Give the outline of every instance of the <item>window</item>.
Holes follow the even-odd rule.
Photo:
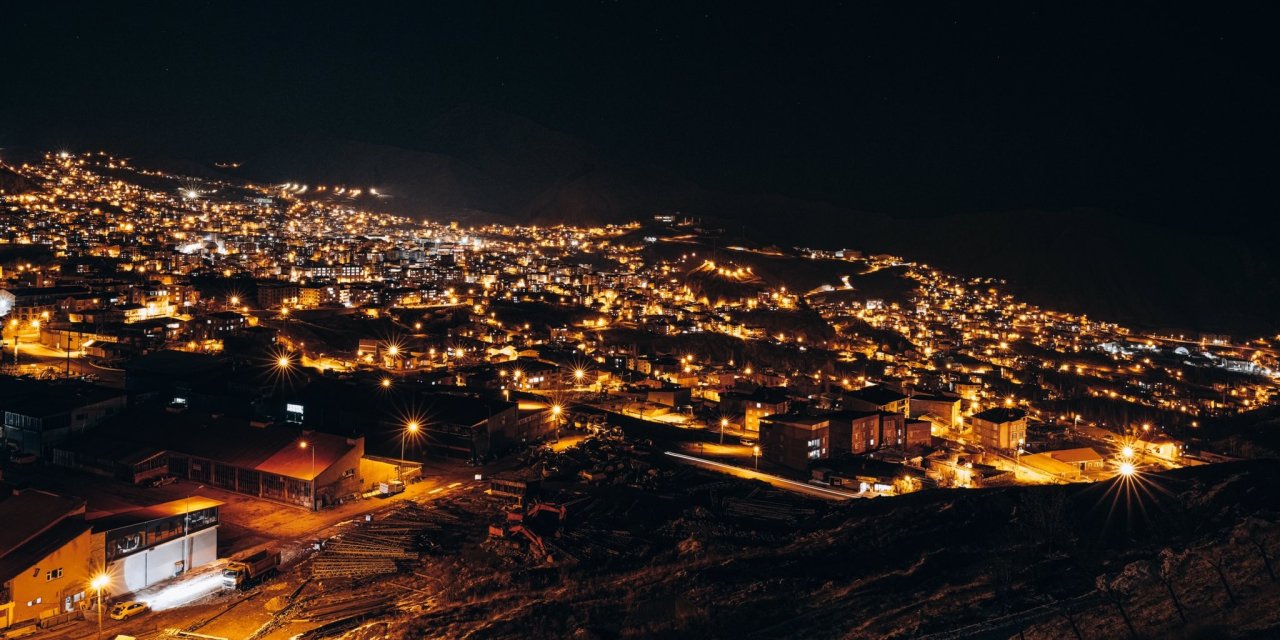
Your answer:
[[[61,578],[63,574],[63,568],[57,568],[46,572],[46,581],[50,581]]]
[[[821,439],[814,439],[807,442],[808,447],[813,448],[817,448],[821,446]]]

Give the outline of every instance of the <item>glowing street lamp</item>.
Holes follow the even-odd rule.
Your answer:
[[[1122,462],[1119,466],[1119,475],[1126,477],[1130,477],[1134,475],[1136,471],[1135,467],[1132,462],[1125,461],[1127,462]]]
[[[93,577],[90,583],[90,587],[97,593],[98,625],[98,632],[97,639],[101,640],[103,630],[102,607],[102,591],[111,583],[108,574],[102,573]]]
[[[309,443],[304,439],[299,442],[299,448],[304,450],[310,448],[311,452],[310,495],[310,509],[314,511],[316,507],[315,500],[315,486],[316,482],[315,471],[315,446],[309,446]]]
[[[290,358],[286,355],[282,355],[278,357],[276,362],[276,366],[281,369],[286,369],[290,368],[291,364]]]
[[[1134,449],[1130,446],[1123,446],[1121,453],[1124,458],[1132,458],[1134,454]]]
[[[420,424],[415,420],[411,420],[406,424],[401,436],[401,449],[400,456],[401,464],[399,465],[401,478],[403,477],[403,462],[405,458],[405,443],[406,437],[410,434],[416,434],[420,428]]]
[[[723,445],[724,443],[724,434],[725,430],[729,423],[729,419],[722,417],[720,421],[720,444]]]
[[[399,352],[399,347],[396,345],[390,345],[388,349],[388,354],[393,358],[398,356]]]
[[[388,377],[384,377],[380,383],[381,387],[385,389],[392,387],[392,380]]]
[[[581,368],[577,368],[574,372],[574,377],[579,386],[583,380],[585,375],[585,371]]]

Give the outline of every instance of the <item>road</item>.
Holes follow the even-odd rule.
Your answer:
[[[19,366],[24,373],[37,374],[52,369],[57,376],[63,376],[69,369],[72,376],[82,376],[91,375],[96,376],[98,384],[115,388],[124,388],[124,370],[97,365],[89,358],[85,357],[79,352],[73,352],[68,360],[66,352],[59,349],[50,348],[36,342],[23,341],[20,346],[18,360]],[[5,365],[13,362],[12,340],[10,340],[0,359]]]
[[[870,495],[848,492],[821,486],[808,484],[758,471],[671,451],[662,452],[682,463],[734,476],[742,479],[763,481],[777,488],[819,498],[831,500],[846,500],[873,497]]]

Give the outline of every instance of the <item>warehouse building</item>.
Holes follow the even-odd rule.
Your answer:
[[[105,566],[110,580],[107,592],[111,595],[133,592],[215,561],[216,557],[220,501],[193,495],[188,499],[181,499],[151,506],[123,511],[90,521],[92,529],[91,556],[98,560],[98,566]]]

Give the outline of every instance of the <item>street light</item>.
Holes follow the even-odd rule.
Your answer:
[[[420,427],[419,423],[415,420],[410,420],[407,424],[401,436],[401,443],[400,462],[399,466],[401,478],[403,478],[403,463],[405,459],[405,442],[407,434],[416,434]]]
[[[310,446],[311,452],[310,495],[310,510],[315,511],[315,486],[316,482],[315,473],[315,446]],[[306,449],[309,447],[308,443],[305,439],[300,441],[299,448]]]
[[[276,363],[277,367],[283,369],[287,369],[291,366],[291,361],[289,357],[285,355],[278,356]]]
[[[19,346],[20,340],[19,323],[17,319],[14,319],[10,321],[9,325],[14,334],[14,364],[16,369],[18,363]]]
[[[723,445],[724,443],[724,432],[729,423],[727,418],[722,417],[720,421],[720,444]]]
[[[553,419],[553,425],[555,429],[557,442],[559,438],[559,424],[562,408],[560,404],[554,404],[551,408]]]
[[[103,631],[102,606],[102,591],[111,583],[108,574],[102,573],[93,577],[90,583],[90,588],[97,592],[98,626],[98,632],[97,639],[101,640]]]
[[[585,375],[585,371],[581,368],[577,368],[574,372],[574,377],[576,382],[580,386],[583,380]]]
[[[1119,472],[1121,476],[1129,477],[1133,475],[1136,471],[1136,470],[1132,462],[1126,462],[1122,462],[1119,466]]]
[[[192,562],[193,550],[193,544],[190,538],[190,532],[189,528],[190,520],[190,499],[196,491],[202,489],[206,485],[198,485],[187,495],[184,501],[184,531],[183,529],[184,545],[186,552],[184,557],[183,572],[189,571]]]
[[[1124,446],[1121,451],[1123,458],[1132,458],[1134,454],[1134,449],[1130,446]]]
[[[758,463],[761,452],[761,448],[757,445],[753,447],[753,454],[754,458],[755,468],[758,472]]]
[[[383,388],[390,388],[392,385],[392,380],[389,378],[383,378],[380,383]]]

